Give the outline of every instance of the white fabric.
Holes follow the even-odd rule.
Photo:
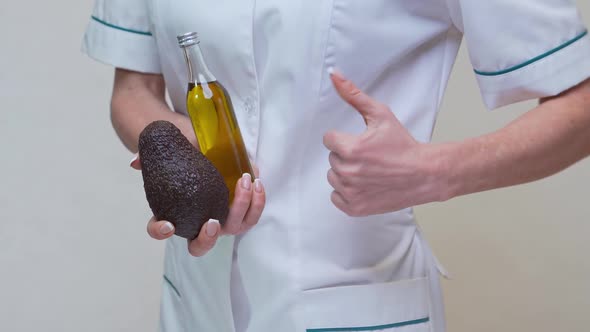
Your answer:
[[[556,95],[588,78],[590,71],[590,38],[586,35],[582,39],[550,56],[541,59],[523,68],[502,75],[492,76],[477,75],[483,98],[488,108],[492,109],[518,102],[542,97]]]
[[[567,43],[578,36],[586,30],[575,4],[575,0],[496,0],[490,1],[448,0],[451,16],[459,29],[464,32],[472,63],[475,69],[482,72],[501,72],[528,62]],[[568,88],[586,79],[590,70],[589,63],[590,46],[589,37],[587,36],[581,40],[561,50],[538,61],[506,74],[491,76],[477,75],[483,98],[488,108],[492,109],[520,101],[558,94]]]
[[[82,46],[82,51],[99,61],[121,68],[148,73],[161,73],[160,62],[156,42],[152,35],[148,35],[144,33],[151,33],[151,28],[146,1],[140,0],[107,0],[103,1],[96,1],[93,12],[93,18],[88,25]],[[122,30],[124,29],[140,32],[136,33]],[[104,23],[112,25],[108,26]]]
[[[429,315],[429,280],[425,278],[414,279],[375,284],[346,286],[316,289],[305,292],[302,301],[304,310],[308,311],[306,325],[312,328],[339,327],[368,327],[392,325],[392,321],[402,325],[409,322],[422,320]],[[343,315],[344,312],[354,313],[359,307],[366,309],[368,315],[360,317],[356,315]]]
[[[363,218],[348,217],[331,204],[326,172],[329,168],[328,152],[322,144],[322,135],[331,129],[360,134],[366,127],[361,117],[337,96],[325,70],[334,65],[376,99],[390,106],[397,117],[418,141],[429,142],[442,98],[464,31],[475,68],[482,71],[500,71],[522,63],[560,45],[584,31],[572,1],[542,0],[518,0],[465,1],[451,0],[401,1],[382,0],[366,1],[339,0],[325,1],[220,0],[180,1],[98,0],[94,14],[99,19],[127,29],[151,32],[151,36],[128,32],[92,20],[85,36],[85,51],[91,56],[115,66],[145,72],[163,73],[174,109],[185,114],[186,67],[175,36],[192,30],[200,33],[202,50],[211,70],[229,91],[248,151],[260,169],[267,193],[267,205],[258,225],[243,236],[222,238],[212,252],[199,260],[188,255],[185,240],[175,237],[167,241],[165,274],[179,293],[166,281],[163,287],[161,331],[302,332],[319,329],[385,326],[425,318],[428,322],[384,329],[399,332],[445,332],[438,264],[416,225],[411,209]],[[490,108],[526,98],[539,97],[565,90],[590,75],[588,36],[518,72],[479,78],[484,98]]]

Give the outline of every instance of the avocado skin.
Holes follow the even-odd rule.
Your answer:
[[[139,154],[146,197],[152,211],[157,220],[166,220],[174,224],[176,235],[192,240],[197,236],[204,223],[211,219],[218,219],[223,226],[229,211],[229,191],[222,176],[213,164],[199,151],[193,146],[177,127],[167,121],[155,121],[148,125],[141,133],[139,139]]]

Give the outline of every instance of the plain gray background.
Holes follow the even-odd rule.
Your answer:
[[[140,173],[127,167],[131,155],[119,142],[111,128],[108,109],[113,69],[85,58],[78,49],[93,5],[90,0],[63,2],[1,2],[0,7],[0,36],[2,41],[0,75],[0,139],[1,144],[0,183],[0,331],[102,332],[107,331],[155,331],[157,327],[163,253],[163,243],[151,240],[144,230],[150,214],[143,192]],[[451,272],[455,280],[444,282],[450,332],[543,331],[588,331],[590,302],[590,240],[589,205],[590,159],[554,177],[532,184],[459,198],[443,204],[431,204],[417,209],[419,220],[439,257]],[[470,64],[463,48],[456,66],[436,129],[435,141],[456,140],[492,131],[532,107],[535,103],[526,103],[491,112],[484,111]],[[590,16],[590,3],[579,1],[587,23]]]

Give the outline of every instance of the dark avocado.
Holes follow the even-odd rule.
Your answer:
[[[139,139],[139,153],[146,197],[150,207],[157,220],[167,220],[174,224],[176,235],[189,239],[194,239],[198,234],[203,224],[210,219],[217,219],[223,225],[229,210],[229,192],[222,176],[211,162],[199,151],[192,145],[176,126],[166,121],[155,121],[148,125],[142,132]]]

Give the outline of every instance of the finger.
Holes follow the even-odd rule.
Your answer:
[[[334,86],[341,98],[357,110],[363,117],[368,127],[373,127],[379,123],[384,113],[389,112],[389,110],[366,94],[356,86],[353,82],[346,78],[344,76],[340,71],[330,68],[328,71]]]
[[[188,250],[191,255],[196,257],[200,257],[204,255],[213,248],[221,232],[221,227],[218,220],[211,219],[203,225],[197,237],[197,238],[188,241]]]
[[[351,217],[360,217],[369,215],[361,207],[361,205],[356,204],[352,204],[347,200],[343,196],[341,193],[334,191],[331,196],[331,200],[335,206],[346,214]]]
[[[251,200],[252,200],[253,190],[252,180],[250,174],[244,173],[242,177],[237,181],[232,204],[223,229],[224,233],[234,235],[240,232],[242,222],[250,206]]]
[[[339,209],[344,212],[347,213],[349,204],[346,200],[339,192],[335,191],[333,191],[331,195],[331,200],[334,205]]]
[[[251,228],[258,223],[265,205],[266,198],[265,193],[264,187],[260,179],[256,179],[254,182],[254,190],[252,196],[252,200],[249,207],[248,211],[244,217],[243,222],[241,226],[241,231],[243,232]]]
[[[339,132],[334,130],[329,130],[323,137],[323,143],[326,148],[332,152],[336,153],[342,157],[348,157],[354,154],[353,148],[356,147],[357,142],[358,138],[356,136],[346,133]]]
[[[162,240],[166,239],[170,237],[174,234],[175,229],[172,223],[164,220],[160,221],[157,221],[155,216],[148,221],[147,227],[147,231],[149,235],[153,238],[158,240]]]
[[[254,173],[255,178],[258,178],[259,176],[259,170],[258,166],[251,161],[250,162],[250,163],[252,167],[252,169]]]
[[[327,179],[329,184],[333,187],[336,192],[339,192],[343,190],[344,186],[340,178],[335,172],[333,169],[329,169],[327,175]]]
[[[351,178],[342,175],[337,173],[334,169],[330,169],[327,174],[327,180],[330,185],[334,190],[348,205],[357,203],[366,194],[366,189],[362,189],[355,185],[356,181],[351,181]]]
[[[348,186],[354,184],[358,184],[358,179],[363,178],[362,167],[362,163],[358,162],[355,158],[343,158],[342,156],[332,152],[329,155],[329,163],[331,167],[331,171],[338,180],[340,184],[344,186]],[[382,183],[382,179],[378,179],[378,183]]]
[[[133,158],[130,163],[130,167],[131,167],[137,170],[141,170],[141,163],[139,158],[139,154],[135,154]]]
[[[345,163],[345,162],[341,156],[333,152],[330,152],[329,157],[329,163],[332,169],[340,169],[344,167]]]

